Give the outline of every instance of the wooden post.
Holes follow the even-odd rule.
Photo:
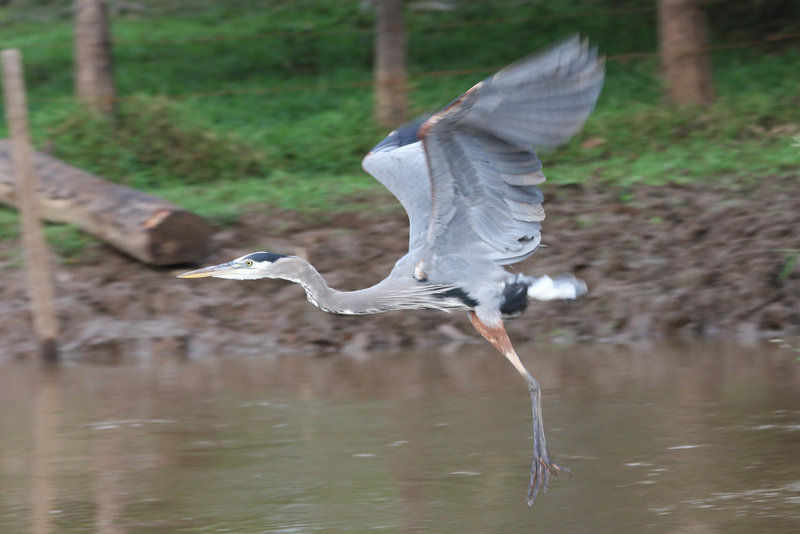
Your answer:
[[[375,64],[375,114],[379,124],[386,127],[395,127],[405,122],[407,110],[406,36],[402,9],[403,5],[402,0],[376,0]]]
[[[707,106],[713,102],[714,98],[709,50],[709,34],[705,16],[698,0],[658,0],[659,50],[663,72],[667,85],[667,97],[669,101],[681,105],[694,105]]]
[[[105,0],[74,0],[75,18],[75,83],[76,97],[95,111],[107,114],[113,112],[115,96],[113,79],[111,41],[107,6]]]
[[[50,362],[58,360],[57,338],[58,334],[58,324],[53,303],[53,290],[48,251],[38,214],[36,195],[36,179],[31,158],[32,149],[27,117],[27,108],[20,50],[12,49],[2,51],[3,85],[6,113],[12,137],[13,153],[13,167],[16,180],[25,256],[25,265],[32,302],[34,325],[39,340],[41,357],[46,361]]]

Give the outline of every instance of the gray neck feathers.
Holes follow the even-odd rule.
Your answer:
[[[293,264],[290,273],[283,274],[281,278],[297,283],[305,289],[309,302],[327,312],[348,315],[373,314],[394,310],[413,309],[431,309],[448,310],[464,308],[463,303],[449,298],[444,298],[440,295],[452,288],[421,283],[410,276],[402,278],[390,276],[376,285],[356,291],[338,291],[330,288],[321,275],[311,264],[298,257]]]

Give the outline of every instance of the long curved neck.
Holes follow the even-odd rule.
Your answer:
[[[357,291],[338,291],[330,288],[321,275],[310,263],[300,257],[291,257],[294,261],[288,262],[285,272],[277,273],[278,277],[297,283],[305,289],[309,302],[327,312],[348,315],[373,314],[392,310],[411,309],[450,309],[461,306],[456,303],[451,302],[441,293],[448,288],[421,284],[411,277],[405,278],[395,278],[390,276],[377,284]]]
[[[333,313],[342,313],[337,307],[335,294],[340,292],[334,290],[329,287],[322,276],[310,263],[303,259],[298,257],[293,257],[292,271],[280,276],[281,278],[301,285],[306,292],[307,298],[311,303],[323,310]]]

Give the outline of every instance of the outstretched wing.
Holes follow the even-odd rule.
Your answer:
[[[510,264],[529,257],[539,245],[541,222],[544,218],[542,194],[537,185],[545,179],[533,147],[552,148],[566,141],[580,129],[591,112],[600,93],[604,76],[603,62],[585,41],[575,37],[541,53],[517,62],[476,85],[423,124],[416,135],[422,139],[430,170],[432,206],[425,246],[421,257],[423,274],[435,273],[439,259],[452,255],[466,256],[479,255],[498,264]]]
[[[427,162],[423,147],[417,136],[418,130],[428,117],[418,119],[395,130],[369,152],[362,162],[363,169],[380,181],[401,203],[409,218],[409,251],[423,247],[428,230],[432,203],[431,196],[431,188]]]
[[[422,261],[417,274],[439,280],[449,277],[448,273],[438,272],[452,268],[454,264],[440,261],[448,257],[460,265],[478,258],[498,264],[511,264],[529,257],[539,245],[541,222],[544,218],[543,197],[537,185],[545,180],[534,147],[552,148],[564,142],[581,128],[594,106],[601,89],[604,75],[603,63],[586,43],[574,37],[550,49],[517,62],[481,82],[426,120],[418,120],[395,130],[364,158],[362,166],[396,196],[408,213],[410,225],[410,250]]]

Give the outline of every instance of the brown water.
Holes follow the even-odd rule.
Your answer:
[[[169,357],[138,359],[113,365],[68,362],[53,371],[25,361],[0,364],[0,533],[88,532],[117,533],[381,531],[388,532],[685,532],[693,533],[800,532],[800,366],[796,353],[771,346],[749,349],[715,346],[546,348],[534,344],[519,350],[544,387],[544,410],[552,456],[572,469],[572,476],[556,477],[531,510],[524,504],[530,458],[529,401],[523,381],[506,362],[487,347],[473,346],[450,355],[437,348],[426,354],[379,354],[363,359],[346,356],[270,356],[180,362]]]

